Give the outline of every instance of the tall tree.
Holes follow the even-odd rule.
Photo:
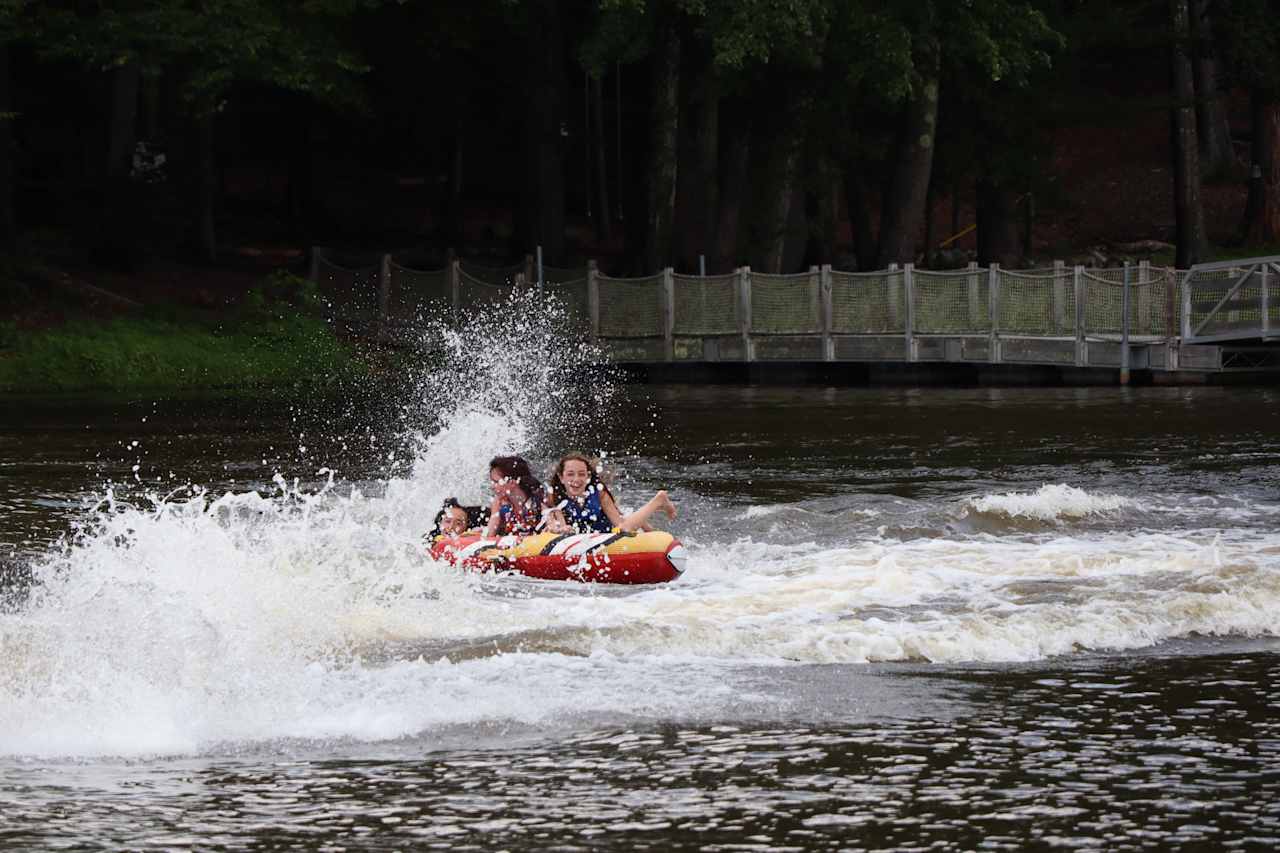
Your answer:
[[[939,91],[940,47],[933,33],[923,33],[915,53],[911,95],[902,108],[884,201],[876,265],[884,267],[893,262],[912,262],[918,250],[919,227],[922,222],[936,143]]]
[[[1172,29],[1172,48],[1171,52],[1173,89],[1172,118],[1174,170],[1174,195],[1177,266],[1185,268],[1200,262],[1205,252],[1206,242],[1203,212],[1195,111],[1195,97],[1191,56],[1191,37],[1189,0],[1169,0]]]
[[[555,264],[564,263],[565,185],[561,132],[566,86],[562,12],[559,0],[528,0],[525,10],[529,24],[529,35],[526,40],[528,96],[526,100],[527,190],[525,201],[526,231],[532,242],[525,250],[541,244],[546,261]]]
[[[673,9],[660,11],[656,27],[655,46],[651,61],[651,131],[646,240],[643,258],[646,272],[653,273],[668,265],[672,258],[672,235],[677,185],[680,75],[682,40]]]
[[[1275,60],[1275,46],[1280,40],[1280,21],[1274,0],[1234,0],[1222,10],[1218,21],[1221,25],[1232,77],[1249,89],[1252,125],[1248,194],[1240,230],[1241,239],[1253,245],[1272,245],[1280,243],[1280,65]]]
[[[1191,11],[1195,52],[1193,69],[1196,104],[1197,136],[1202,176],[1217,176],[1227,173],[1235,162],[1230,129],[1220,84],[1218,48],[1214,30],[1215,5],[1219,5],[1218,0],[1193,0]]]

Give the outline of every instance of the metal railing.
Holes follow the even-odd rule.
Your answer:
[[[485,267],[454,259],[441,270],[416,270],[400,264],[389,253],[346,268],[352,259],[317,249],[313,253],[312,278],[362,315],[382,324],[411,323],[420,310],[463,312],[502,297],[512,289],[534,287],[567,303],[585,335],[605,344],[614,359],[622,361],[761,360],[1041,361],[1089,366],[1101,352],[1127,372],[1132,344],[1182,344],[1269,337],[1280,325],[1280,303],[1268,292],[1280,271],[1280,256],[1201,265],[1184,272],[1143,262],[1108,268],[1069,267],[1060,261],[1047,268],[1008,271],[996,265],[940,271],[917,269],[910,264],[869,272],[848,272],[821,265],[795,275],[762,274],[745,266],[725,275],[687,276],[669,269],[641,279],[604,276],[591,261],[585,269],[532,269],[531,260],[508,267]]]

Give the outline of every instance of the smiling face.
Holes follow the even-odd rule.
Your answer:
[[[467,528],[467,513],[460,507],[452,506],[446,508],[440,522],[440,529],[443,534],[453,536],[461,535]]]
[[[581,497],[585,492],[590,480],[590,471],[586,463],[578,459],[568,459],[563,463],[560,478],[568,494],[573,497]]]

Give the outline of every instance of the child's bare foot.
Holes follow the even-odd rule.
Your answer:
[[[659,506],[669,519],[674,520],[677,515],[677,507],[670,499],[666,490],[659,490],[656,496],[659,500]]]

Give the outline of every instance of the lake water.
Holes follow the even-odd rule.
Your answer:
[[[0,846],[4,849],[760,849],[1274,849],[1280,834],[1280,392],[1263,389],[857,389],[810,387],[634,386],[615,390],[598,410],[558,396],[572,428],[517,437],[543,465],[563,438],[611,452],[621,504],[640,505],[658,487],[669,487],[681,513],[669,526],[689,547],[687,574],[669,586],[616,588],[465,574],[425,560],[420,538],[444,495],[482,498],[488,458],[514,441],[502,399],[445,413],[396,400],[343,407],[223,399],[0,401]]]

